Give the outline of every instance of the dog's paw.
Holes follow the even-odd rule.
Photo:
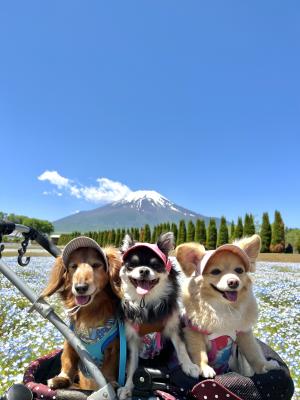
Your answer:
[[[181,367],[184,373],[194,378],[198,378],[200,374],[201,370],[200,370],[199,366],[191,362],[187,363],[185,363],[181,365]]]
[[[71,386],[72,383],[70,379],[66,377],[61,376],[57,376],[47,381],[47,385],[52,389],[57,389],[66,388],[70,386]]]
[[[262,374],[266,373],[271,370],[275,369],[279,369],[280,367],[280,366],[276,360],[268,360],[270,361],[266,361],[257,366],[254,367],[254,370],[256,374]]]
[[[124,400],[130,398],[132,395],[132,388],[128,386],[126,386],[119,388],[117,391],[117,393],[119,400]]]
[[[203,365],[201,369],[200,375],[204,377],[205,378],[214,378],[216,375],[216,373],[214,369],[208,365]]]
[[[275,360],[271,360],[267,361],[264,365],[264,373],[265,373],[271,370],[275,369],[279,369],[280,367],[279,363]]]

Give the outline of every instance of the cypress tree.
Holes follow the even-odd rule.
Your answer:
[[[181,244],[185,242],[186,242],[186,227],[185,222],[184,220],[180,220],[179,225],[177,241],[177,245]]]
[[[146,224],[144,228],[144,242],[149,243],[151,242],[151,230],[149,224]]]
[[[253,215],[251,214],[247,214],[246,212],[244,222],[243,236],[250,236],[254,234],[255,232],[255,228]]]
[[[223,215],[221,218],[221,220],[219,229],[218,240],[217,245],[218,247],[224,244],[227,244],[229,239],[228,229],[226,219]]]
[[[140,236],[139,234],[140,238],[140,242],[144,242],[144,228],[140,228]]]
[[[103,239],[102,237],[103,246],[106,246],[108,243],[108,237],[109,233],[106,229],[103,233]]]
[[[213,250],[216,248],[217,240],[217,231],[216,222],[214,218],[210,218],[208,227],[207,236],[207,249],[209,250]]]
[[[177,225],[174,223],[172,223],[171,226],[171,228],[170,228],[174,235],[174,239],[175,243],[177,243],[177,239],[178,231]]]
[[[185,239],[189,242],[190,242],[194,241],[195,237],[195,226],[193,222],[193,221],[190,220],[188,223],[187,234],[187,238]]]
[[[156,243],[157,239],[157,226],[155,225],[152,232],[151,243]]]
[[[109,243],[113,245],[115,242],[116,237],[116,233],[115,229],[112,229],[111,232],[110,239]]]
[[[121,231],[121,238],[120,243],[122,244],[126,233],[125,229],[123,228]]]
[[[135,240],[138,241],[139,241],[139,232],[140,234],[139,228],[135,228],[134,237]]]
[[[161,234],[163,232],[163,228],[162,224],[159,224],[157,227],[157,235],[156,242],[157,240],[157,239]]]
[[[195,231],[195,236],[194,241],[198,243],[200,243],[200,236],[201,224],[201,220],[199,219],[196,220]]]
[[[300,254],[300,235],[298,235],[298,238],[296,244],[296,249],[299,254]]]
[[[260,232],[261,240],[261,252],[264,253],[268,253],[270,252],[270,248],[272,233],[271,225],[269,221],[269,216],[267,212],[264,212],[262,218],[262,223]]]
[[[116,231],[115,244],[114,242],[115,247],[120,247],[121,241],[121,231],[122,230],[118,229]]]
[[[166,232],[170,232],[171,230],[170,224],[168,221],[166,224]]]
[[[100,231],[98,233],[97,241],[100,246],[104,245],[103,244],[103,233],[104,232]]]
[[[204,220],[200,220],[200,224],[199,239],[199,243],[205,246],[206,246],[207,238],[207,234],[205,222]]]
[[[281,216],[280,212],[276,210],[275,213],[274,217],[274,221],[272,225],[272,233],[271,246],[270,248],[272,252],[274,252],[279,253],[284,251],[285,245],[285,232],[284,223]]]
[[[243,225],[242,218],[240,217],[238,217],[237,226],[236,224],[235,231],[235,239],[239,239],[242,238],[243,234]]]
[[[234,221],[231,222],[230,231],[230,238],[229,240],[231,244],[234,241],[235,237],[235,226]]]
[[[135,238],[135,228],[133,227],[131,227],[130,232],[130,236],[133,238]]]

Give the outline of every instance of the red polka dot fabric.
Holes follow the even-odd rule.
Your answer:
[[[194,386],[191,392],[192,396],[199,400],[243,400],[237,396],[226,388],[215,381],[215,380],[209,379],[204,381]]]
[[[23,383],[31,390],[33,394],[35,399],[44,400],[56,400],[56,391],[51,389],[47,385],[40,383],[36,383],[36,376],[37,372],[41,367],[45,361],[53,359],[56,356],[62,351],[60,350],[56,350],[51,353],[34,361],[30,364],[25,372],[23,379]]]

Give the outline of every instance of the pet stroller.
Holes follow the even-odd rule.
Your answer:
[[[266,374],[258,375],[248,378],[233,372],[217,376],[213,379],[196,380],[185,375],[178,364],[170,356],[172,352],[171,344],[167,344],[158,358],[150,361],[139,367],[134,376],[135,389],[133,395],[134,400],[160,399],[171,400],[201,399],[236,400],[291,400],[294,390],[294,386],[287,366],[275,352],[264,343],[259,342],[267,359],[274,359],[279,363],[280,369],[270,371]],[[60,372],[62,350],[57,350],[32,362],[24,373],[23,384],[15,384],[0,398],[7,400],[30,400],[34,399],[47,400],[113,400],[117,397],[115,390],[105,379],[80,341],[73,332],[60,318],[45,300],[35,296],[28,286],[5,264],[1,256],[4,247],[1,243],[0,252],[0,271],[32,304],[30,311],[37,311],[54,325],[70,343],[77,352],[81,360],[100,388],[94,392],[75,389],[64,389],[52,390],[46,384],[48,379],[52,378]],[[30,227],[12,223],[0,221],[0,244],[2,240],[2,235],[8,235],[15,231],[21,233],[24,237],[18,259],[19,265],[27,265],[30,260],[29,256],[23,261],[29,241],[34,240],[53,256],[56,257],[60,255],[60,251],[45,235]],[[120,351],[119,382],[124,383],[126,358],[126,343],[123,325],[121,321],[119,325]]]

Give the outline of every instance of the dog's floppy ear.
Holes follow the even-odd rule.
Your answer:
[[[124,253],[131,247],[135,244],[135,243],[132,237],[128,234],[126,234],[123,240],[121,248],[121,252]]]
[[[56,260],[50,274],[50,278],[47,286],[43,291],[41,294],[42,297],[48,297],[52,295],[56,292],[58,291],[62,291],[64,288],[66,277],[66,269],[65,267],[61,256],[59,256]]]
[[[192,243],[185,243],[178,246],[175,251],[176,258],[181,266],[182,270],[186,276],[190,276],[197,268],[201,260],[205,254],[205,249],[203,245],[196,243],[190,242]]]
[[[106,255],[108,261],[109,267],[108,271],[110,283],[111,287],[116,295],[120,298],[122,297],[121,292],[121,280],[119,275],[121,267],[122,267],[122,259],[120,251],[116,248],[110,246],[103,249]]]
[[[255,234],[250,237],[246,237],[237,241],[233,243],[244,250],[248,256],[250,260],[250,272],[255,272],[256,268],[256,260],[260,252],[261,244],[261,239],[259,235]]]
[[[168,232],[160,235],[157,242],[157,245],[162,252],[167,256],[172,249],[174,249],[174,236],[173,232]]]

